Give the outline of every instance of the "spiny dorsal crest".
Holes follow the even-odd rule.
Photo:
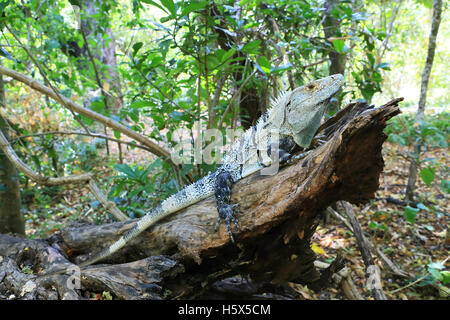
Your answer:
[[[277,97],[272,97],[270,101],[270,107],[272,108],[276,107],[279,103],[283,103],[286,99],[287,97],[290,93],[290,91],[285,90],[281,90],[280,92],[279,90]]]
[[[271,97],[269,107],[267,111],[258,119],[257,126],[258,127],[266,122],[269,118],[272,111],[281,105],[283,105],[286,103],[291,91],[281,90],[278,93],[277,97]]]

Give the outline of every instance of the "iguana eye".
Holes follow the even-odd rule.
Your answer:
[[[311,83],[307,84],[305,88],[306,88],[307,91],[310,91],[316,88],[317,88],[317,84],[315,83]]]

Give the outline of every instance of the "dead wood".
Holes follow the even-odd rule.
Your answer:
[[[352,103],[322,125],[317,133],[326,137],[326,142],[308,153],[296,163],[281,169],[275,176],[253,175],[234,184],[232,202],[239,205],[240,212],[237,216],[241,229],[233,229],[236,243],[231,242],[225,226],[221,225],[218,231],[214,232],[217,215],[214,198],[210,197],[171,216],[150,228],[106,261],[109,265],[90,266],[81,270],[81,289],[68,290],[66,285],[69,275],[58,275],[44,280],[35,276],[40,272],[58,269],[64,265],[81,262],[90,253],[96,252],[109,245],[133,226],[135,220],[114,223],[97,226],[89,225],[65,228],[47,240],[30,240],[8,236],[0,236],[0,271],[7,264],[16,266],[16,270],[5,272],[0,289],[0,295],[7,289],[20,297],[26,281],[33,280],[39,285],[22,297],[41,298],[45,293],[37,294],[38,288],[53,288],[51,297],[64,298],[84,298],[87,292],[109,291],[113,297],[125,299],[138,298],[189,298],[204,297],[210,287],[217,281],[239,275],[247,277],[258,283],[284,284],[288,281],[314,285],[321,281],[321,273],[314,268],[315,254],[310,248],[310,241],[324,209],[336,201],[343,200],[356,204],[372,199],[379,185],[379,176],[383,168],[381,149],[386,136],[383,132],[387,120],[400,113],[398,106],[401,97],[377,108],[363,103]],[[34,258],[25,263],[33,272],[25,276],[14,285],[8,279],[23,268],[24,264],[18,257],[26,251]]]
[[[357,240],[358,246],[366,268],[366,273],[368,276],[368,282],[371,281],[368,286],[372,291],[373,295],[376,300],[387,300],[381,285],[381,280],[378,269],[370,253],[369,247],[364,236],[360,225],[351,205],[346,202],[342,202],[343,206],[352,226],[353,232]]]

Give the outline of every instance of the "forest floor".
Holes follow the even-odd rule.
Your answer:
[[[449,231],[449,219],[450,207],[449,196],[440,187],[441,181],[446,179],[446,170],[437,170],[432,184],[428,187],[419,177],[416,191],[419,210],[413,210],[403,202],[408,176],[409,162],[405,160],[409,148],[388,142],[383,145],[383,155],[385,167],[380,178],[380,186],[375,199],[355,210],[362,228],[369,240],[381,250],[398,267],[413,277],[408,279],[403,279],[391,274],[376,255],[372,256],[381,270],[383,290],[389,299],[441,299],[445,297],[446,288],[440,295],[439,288],[447,279],[438,280],[434,275],[435,269],[443,267],[441,271],[448,270],[450,242]],[[336,256],[338,250],[342,250],[350,268],[353,280],[363,297],[369,297],[370,293],[366,286],[365,266],[359,251],[356,239],[343,223],[335,219],[326,224],[319,226],[313,238],[312,246],[318,256],[318,260],[326,261]],[[427,151],[424,157],[437,159],[443,169],[450,166],[447,148],[435,148]],[[309,293],[315,299],[338,298],[341,293],[335,289],[330,289],[318,295]],[[407,218],[412,219],[409,214],[416,215],[412,224]]]
[[[408,175],[408,163],[406,156],[409,148],[390,142],[385,142],[383,149],[385,167],[380,179],[380,187],[376,194],[376,198],[358,208],[354,206],[360,224],[368,239],[375,245],[398,267],[409,274],[411,278],[401,278],[390,273],[377,256],[373,255],[376,263],[381,268],[382,288],[389,299],[443,299],[448,291],[448,263],[450,243],[449,234],[449,217],[450,209],[449,194],[444,191],[440,183],[445,180],[450,163],[446,148],[430,148],[423,156],[427,158],[434,158],[441,164],[432,183],[428,185],[419,179],[416,191],[418,200],[417,209],[407,206],[403,201]],[[26,210],[27,226],[27,235],[33,238],[44,238],[71,224],[80,222],[101,223],[112,221],[102,208],[91,206],[92,200],[87,189],[82,191],[78,190],[67,190],[49,199],[43,199],[29,203]],[[361,295],[368,300],[371,296],[366,284],[365,267],[359,251],[356,239],[343,223],[332,218],[325,223],[320,224],[312,240],[312,248],[316,252],[318,260],[324,262],[331,262],[339,250],[347,260],[346,266],[351,270],[350,277]],[[341,289],[332,287],[317,294],[303,285],[289,283],[299,299],[346,299]],[[129,153],[125,152],[125,161],[131,163],[140,159],[142,154],[136,149]],[[100,293],[92,298],[103,298]],[[104,174],[114,175],[113,171]]]

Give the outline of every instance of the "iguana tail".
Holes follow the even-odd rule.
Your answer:
[[[79,264],[79,267],[85,267],[95,263],[107,257],[116,252],[123,247],[129,242],[153,224],[164,217],[170,214],[170,212],[163,212],[160,205],[151,212],[143,217],[129,230],[118,240],[114,243],[86,261]]]
[[[117,241],[97,254],[93,257],[82,263],[78,266],[83,267],[88,266],[105,258],[116,252],[149,227],[161,219],[190,205],[204,199],[213,194],[214,190],[214,183],[215,173],[211,173],[198,181],[188,186],[165,200],[148,214],[143,217]]]
[[[150,213],[141,218],[140,220],[117,241],[94,256],[86,261],[79,264],[78,267],[82,268],[88,266],[105,258],[114,253],[127,244],[130,240],[134,238],[141,233],[147,228],[156,222],[171,213],[169,212],[164,212],[161,207],[161,204]],[[63,274],[67,272],[67,269],[60,269],[62,270],[52,271],[45,274],[39,275],[39,277],[47,277],[60,274]]]

